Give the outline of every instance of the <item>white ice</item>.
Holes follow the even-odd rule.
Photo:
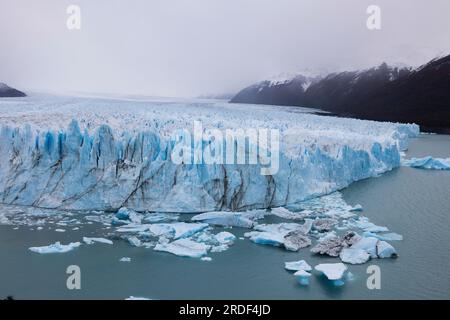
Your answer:
[[[195,258],[200,258],[206,255],[208,250],[211,247],[205,244],[196,242],[189,239],[179,239],[167,244],[157,244],[153,250],[168,252],[179,256]]]
[[[402,160],[402,165],[417,168],[433,170],[450,170],[450,158],[434,158],[430,156],[426,156],[428,157],[418,158],[414,158]]]
[[[352,264],[363,264],[367,262],[370,258],[370,256],[367,252],[366,250],[353,248],[343,248],[339,256],[342,261],[342,262]]]
[[[285,262],[285,269],[291,271],[298,271],[302,270],[307,271],[311,271],[312,269],[312,267],[304,260],[298,260],[300,261]]]
[[[138,101],[39,95],[29,97],[0,101],[0,151],[3,156],[0,160],[0,197],[3,203],[72,210],[117,210],[123,207],[137,211],[196,213],[212,211],[238,211],[285,206],[342,189],[355,181],[379,175],[400,166],[400,150],[405,148],[409,138],[419,135],[419,127],[415,125],[399,124],[320,116],[295,112],[287,108],[219,103]],[[269,178],[260,174],[262,165],[219,164],[215,165],[178,165],[173,162],[171,153],[177,143],[172,137],[180,129],[192,129],[194,120],[200,121],[204,128],[228,129],[257,128],[276,129],[280,131],[279,171]],[[208,148],[209,139],[205,137],[200,145]]]
[[[30,247],[29,249],[30,251],[42,254],[57,253],[65,253],[71,251],[76,248],[80,246],[82,244],[79,242],[75,242],[64,245],[59,242],[55,242],[54,244],[51,244],[47,246],[35,247]]]
[[[344,277],[345,273],[347,270],[347,266],[342,263],[327,263],[325,264],[320,264],[315,266],[315,270],[320,272],[325,275],[328,279],[328,280],[332,281],[335,285],[339,286],[344,284]]]
[[[83,237],[83,241],[87,244],[89,245],[95,243],[109,244],[112,245],[113,243],[114,242],[110,240],[105,238],[97,237]]]

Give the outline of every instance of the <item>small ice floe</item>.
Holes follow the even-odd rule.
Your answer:
[[[80,229],[79,227],[75,227],[71,229],[74,231],[76,231]]]
[[[129,257],[123,257],[118,261],[123,262],[131,262],[131,258]]]
[[[220,244],[222,245],[216,245],[212,246],[210,251],[214,253],[224,252],[225,251],[229,249],[229,246],[225,244]]]
[[[122,233],[137,233],[141,234],[148,231],[150,236],[158,237],[163,236],[174,239],[187,238],[203,230],[209,226],[205,223],[196,223],[176,222],[174,223],[168,223],[146,224],[130,224],[117,228],[116,231]]]
[[[44,229],[43,228],[42,226],[41,226],[39,226],[35,229],[39,231]]]
[[[233,234],[229,232],[224,231],[215,235],[215,238],[219,243],[224,244],[229,244],[234,242],[236,238]]]
[[[142,243],[140,239],[135,236],[131,236],[127,238],[127,242],[128,241],[130,245],[137,247],[143,246],[142,245]]]
[[[354,243],[351,247],[351,249],[356,250],[362,250],[366,252],[371,258],[387,258],[396,257],[397,255],[396,251],[392,245],[375,237],[362,237],[358,242]],[[341,256],[342,261],[346,262],[348,261],[344,261],[343,257]]]
[[[343,248],[347,248],[351,246],[362,238],[358,234],[352,231],[348,231],[345,235],[341,237],[337,236],[332,236],[327,239],[317,243],[311,250],[311,252],[323,255],[328,255],[332,257],[338,257]]]
[[[377,258],[377,243],[380,241],[376,238],[372,237],[362,237],[358,242],[354,243],[351,247],[353,249],[357,249],[362,250],[366,252],[370,255],[371,258]]]
[[[403,236],[399,234],[395,233],[390,233],[378,234],[366,231],[363,234],[364,237],[372,237],[376,238],[380,240],[387,241],[401,241],[403,240]]]
[[[267,245],[278,246],[282,246],[284,243],[284,236],[278,233],[264,232],[259,232],[252,231],[254,232],[250,232],[243,234],[247,237],[253,242],[257,244]]]
[[[202,257],[201,260],[204,261],[209,261],[207,262],[212,261],[212,258],[210,257]]]
[[[354,206],[349,209],[349,211],[353,212],[358,211],[356,212],[363,211],[363,209],[362,205],[358,204]]]
[[[284,237],[284,241],[283,243],[285,248],[290,251],[297,251],[303,248],[307,247],[311,245],[311,241],[308,236],[306,236],[302,229],[298,229],[300,230],[295,230],[290,232]]]
[[[178,214],[166,213],[149,213],[145,215],[143,219],[143,222],[150,223],[156,223],[166,221],[171,221],[180,219]]]
[[[67,231],[64,229],[56,229],[53,231],[58,232],[62,233]]]
[[[379,258],[386,258],[397,257],[397,253],[394,247],[388,243],[384,241],[379,241],[377,244],[377,254]]]
[[[125,207],[123,207],[119,209],[115,216],[117,219],[122,220],[129,220],[133,223],[139,224],[142,223],[142,215],[138,213],[133,210],[129,209]]]
[[[326,231],[330,231],[332,230],[334,226],[338,224],[338,221],[335,219],[328,218],[324,218],[322,219],[318,219],[314,220],[313,224],[313,228],[318,231],[321,232]]]
[[[363,264],[367,262],[370,258],[370,255],[364,250],[360,249],[348,248],[344,248],[340,253],[339,257],[343,262],[351,264]]]
[[[252,242],[259,244],[278,246],[284,246],[287,250],[296,251],[310,245],[311,241],[306,234],[310,231],[312,222],[309,218],[303,225],[296,223],[263,224],[254,227],[254,231],[245,233],[244,236],[249,237]]]
[[[347,266],[342,263],[330,263],[326,264],[321,264],[317,265],[314,269],[319,272],[323,274],[328,280],[332,281],[334,285],[339,286],[345,285],[344,284],[344,277],[347,270]]]
[[[143,297],[139,297],[131,296],[125,299],[126,300],[151,300],[151,299]]]
[[[316,241],[320,242],[318,243],[326,241],[330,239],[338,237],[337,236],[337,235],[335,231],[331,231],[324,234],[321,234],[320,238]]]
[[[266,214],[264,210],[252,210],[254,211],[240,212],[224,212],[220,211],[216,212],[208,212],[196,215],[190,220],[195,221],[201,221],[212,225],[229,226],[248,228],[252,228],[256,224],[255,220],[261,219]]]
[[[108,244],[112,245],[113,243],[114,242],[108,239],[96,237],[83,237],[83,241],[87,244],[90,245],[94,243],[99,243]]]
[[[298,260],[300,261],[285,262],[285,269],[291,271],[298,271],[302,270],[307,271],[311,271],[312,269],[312,267],[304,260]]]
[[[309,279],[311,276],[312,275],[308,272],[304,270],[300,270],[296,272],[295,271],[294,275],[296,278],[298,283],[303,286],[308,286],[309,284]]]
[[[157,244],[154,248],[154,250],[168,252],[179,256],[195,258],[200,258],[206,255],[208,250],[210,246],[203,243],[199,243],[188,239],[179,239],[170,243],[164,244]]]
[[[310,214],[306,215],[303,213],[299,213],[293,212],[284,207],[279,207],[275,208],[272,208],[270,213],[281,218],[287,219],[291,220],[302,219],[309,215]]]
[[[428,157],[406,159],[402,161],[402,165],[411,167],[416,168],[432,170],[450,170],[450,158],[434,158],[430,156],[426,156]]]
[[[361,229],[364,231],[375,233],[384,232],[388,232],[389,230],[387,227],[375,225],[374,223],[370,222],[368,218],[366,217],[362,217],[362,216],[357,219],[350,219],[346,222],[348,227]]]
[[[60,242],[56,242],[53,244],[51,244],[47,246],[35,247],[30,247],[29,249],[30,251],[42,254],[57,253],[65,253],[70,251],[80,246],[81,244],[80,242],[76,242],[70,243],[66,245],[62,245]]]

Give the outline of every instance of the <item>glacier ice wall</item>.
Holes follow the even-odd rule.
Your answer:
[[[272,176],[260,175],[260,165],[175,165],[170,158],[175,143],[155,128],[123,131],[105,124],[81,130],[78,121],[72,121],[66,129],[38,129],[34,126],[25,125],[20,127],[3,124],[0,131],[0,202],[8,204],[27,205],[48,208],[83,210],[115,210],[124,206],[141,211],[182,212],[198,212],[224,210],[243,210],[281,206],[329,193],[347,186],[352,182],[381,174],[400,165],[400,149],[405,148],[407,140],[418,133],[418,127],[413,125],[378,125],[372,122],[336,120],[336,124],[328,128],[318,126],[314,127],[314,123],[334,123],[329,117],[306,116],[308,125],[298,128],[287,126],[282,132],[280,166],[278,173]]]

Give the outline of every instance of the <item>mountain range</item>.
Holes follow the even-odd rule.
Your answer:
[[[266,80],[250,86],[242,90],[231,99],[230,103],[246,103],[309,107],[323,110],[338,116],[351,117],[372,120],[420,124],[422,131],[431,131],[441,133],[450,133],[450,55],[435,59],[418,68],[400,67],[393,67],[384,63],[376,67],[360,71],[350,71],[334,73],[324,76],[312,77],[299,74],[293,77],[280,80]]]
[[[0,81],[0,97],[22,97],[26,96],[26,94],[20,91],[10,87],[4,83],[1,83]]]

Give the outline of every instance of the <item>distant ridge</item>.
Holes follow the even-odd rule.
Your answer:
[[[26,94],[16,89],[10,87],[4,83],[1,83],[0,81],[0,97],[25,97],[26,95]]]
[[[281,82],[263,81],[244,89],[231,99],[231,103],[246,103],[299,106],[317,108],[342,116],[373,120],[409,123],[413,122],[419,124],[422,130],[444,133],[450,133],[450,55],[435,59],[416,69],[404,67],[392,67],[384,63],[377,67],[360,71],[332,73],[324,77],[312,78],[299,75]]]

